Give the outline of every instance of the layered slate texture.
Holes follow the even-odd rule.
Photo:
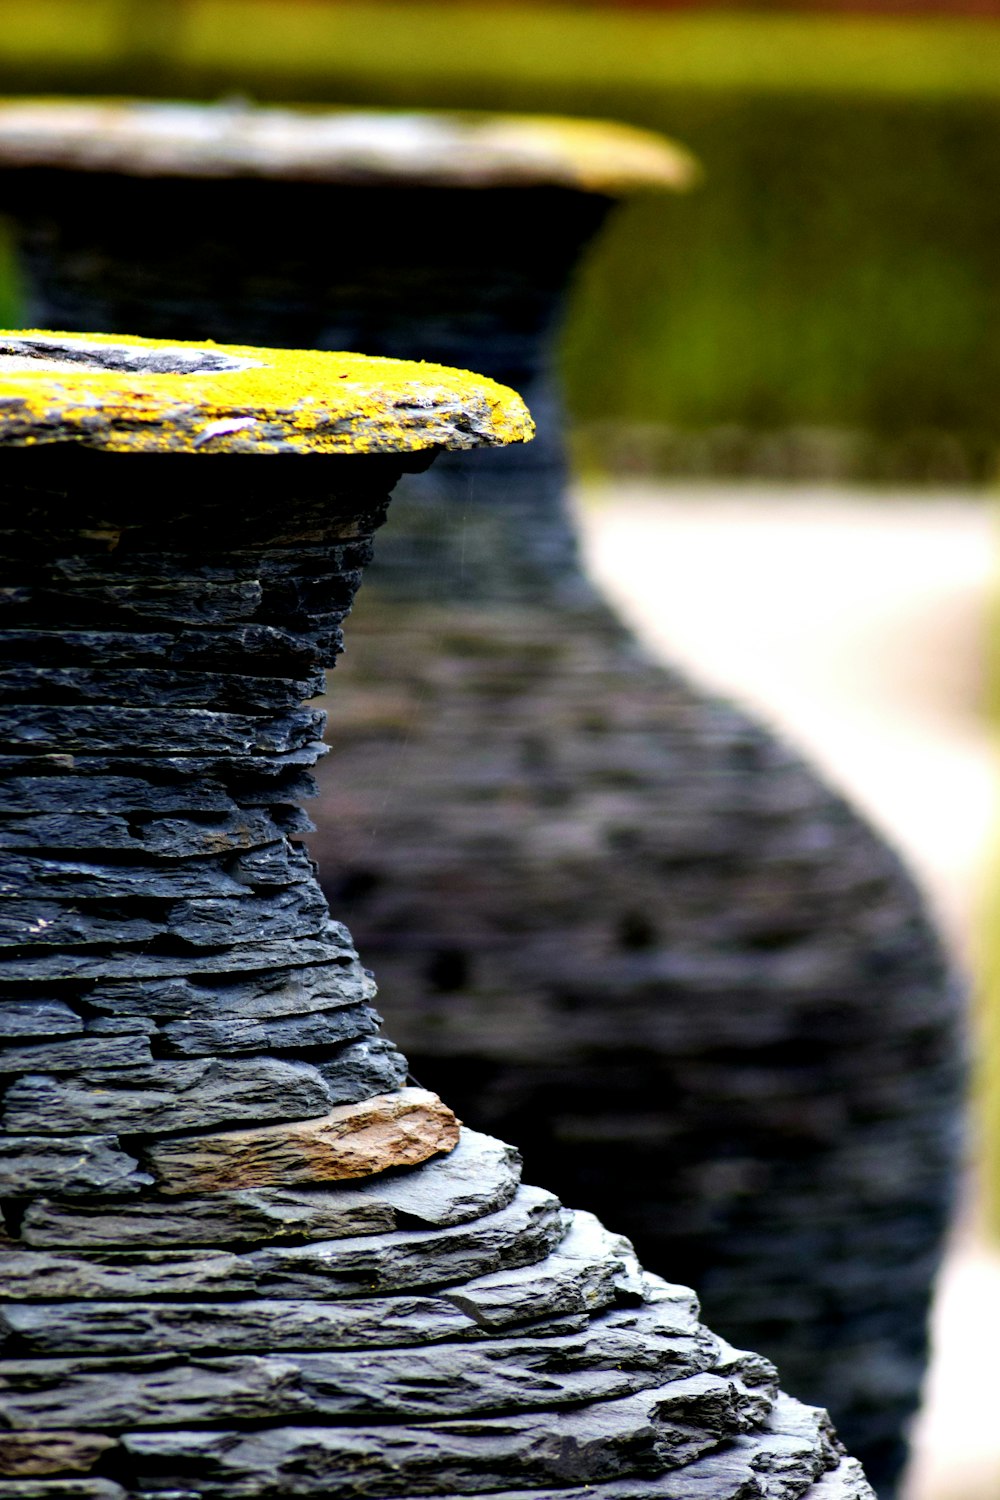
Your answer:
[[[924,1369],[927,1308],[959,1156],[961,1012],[938,941],[905,869],[865,823],[762,724],[644,658],[582,573],[569,517],[553,341],[572,269],[618,198],[690,183],[691,160],[651,134],[585,121],[15,101],[0,109],[0,161],[7,207],[17,215],[24,284],[35,316],[61,327],[132,327],[149,334],[344,348],[472,366],[522,391],[540,424],[530,446],[446,454],[428,473],[404,478],[360,614],[331,734],[338,752],[324,787],[319,849],[326,885],[382,976],[392,1028],[415,1066],[470,1121],[525,1148],[529,1172],[633,1235],[646,1264],[696,1282],[713,1325],[775,1359],[795,1393],[832,1407],[842,1432],[887,1493],[899,1468]]]
[[[768,1362],[732,1349],[699,1325],[693,1293],[643,1274],[626,1242],[520,1179],[518,1154],[501,1142],[464,1128],[436,1096],[406,1084],[406,1063],[379,1033],[372,986],[344,927],[331,918],[299,841],[323,717],[299,705],[321,687],[393,481],[425,441],[486,444],[528,433],[523,408],[498,388],[437,370],[423,383],[424,423],[390,436],[383,417],[416,373],[330,357],[325,377],[355,381],[354,397],[312,386],[306,414],[269,399],[268,357],[251,350],[201,351],[214,367],[199,373],[198,351],[40,337],[0,339],[0,436],[17,445],[4,453],[2,831],[6,890],[1,997],[5,1237],[0,1252],[0,1496],[4,1500],[471,1495],[603,1500],[865,1500],[870,1490],[820,1413],[778,1395]],[[209,414],[216,425],[254,419],[204,440],[206,389],[254,358],[266,389]],[[330,457],[277,455],[288,424],[338,446]],[[244,453],[210,457],[204,447],[238,434]],[[178,384],[189,392],[184,422],[175,415]]]

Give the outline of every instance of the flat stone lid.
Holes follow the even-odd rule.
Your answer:
[[[685,149],[656,134],[624,124],[562,117],[269,108],[240,104],[201,105],[120,100],[86,101],[42,99],[0,102],[0,168],[48,167],[149,177],[266,178],[336,183],[483,188],[505,186],[558,186],[619,196],[641,190],[677,190],[689,186],[698,175],[694,159]]]
[[[519,395],[484,377],[437,365],[341,353],[271,349],[102,335],[33,331],[0,332],[0,446],[22,447],[68,441],[105,451],[270,454],[406,453],[429,448],[464,449],[528,441],[535,427]]]

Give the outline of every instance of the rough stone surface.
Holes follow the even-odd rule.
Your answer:
[[[117,1204],[60,1203],[38,1198],[28,1206],[21,1223],[21,1240],[32,1246],[84,1245],[125,1248],[187,1244],[238,1244],[283,1239],[325,1239],[380,1232],[416,1224],[442,1227],[472,1220],[506,1206],[516,1193],[520,1174],[518,1154],[501,1142],[464,1129],[451,1154],[429,1161],[418,1170],[381,1177],[375,1182],[333,1189],[245,1188],[214,1191],[203,1197],[149,1198]]]
[[[738,1396],[729,1383],[702,1375],[665,1388],[560,1414],[429,1423],[416,1430],[400,1425],[389,1428],[271,1428],[252,1433],[126,1433],[122,1442],[142,1474],[144,1467],[165,1478],[180,1478],[196,1461],[201,1472],[199,1488],[206,1495],[248,1496],[288,1492],[290,1476],[296,1474],[296,1493],[321,1494],[333,1486],[348,1486],[358,1495],[402,1495],[412,1488],[494,1490],[514,1468],[537,1486],[582,1474],[595,1481],[629,1473],[651,1473],[682,1464],[717,1445],[720,1431],[733,1422]]]
[[[243,1255],[219,1250],[174,1249],[76,1254],[66,1251],[7,1251],[0,1295],[5,1300],[144,1297],[211,1294],[301,1298],[319,1297],[336,1298],[365,1293],[392,1292],[458,1283],[504,1268],[532,1265],[558,1244],[567,1230],[567,1217],[558,1200],[543,1190],[522,1187],[508,1207],[467,1224],[436,1230],[410,1230],[315,1242],[300,1246],[263,1248]]]
[[[703,1331],[694,1336],[663,1335],[658,1328],[655,1308],[593,1320],[584,1331],[543,1338],[508,1338],[460,1344],[434,1343],[420,1349],[380,1349],[370,1359],[358,1351],[208,1358],[180,1363],[166,1353],[118,1358],[0,1360],[0,1415],[9,1428],[44,1427],[54,1420],[117,1430],[138,1424],[164,1426],[303,1417],[343,1420],[358,1416],[429,1418],[566,1406],[615,1398],[712,1370],[716,1341]]]
[[[3,1124],[6,1131],[71,1135],[93,1128],[133,1133],[187,1130],[251,1119],[287,1120],[323,1112],[331,1098],[317,1067],[303,1062],[265,1057],[155,1062],[130,1068],[91,1068],[68,1077],[28,1074],[11,1084],[4,1097]]]
[[[78,1135],[67,1138],[0,1134],[0,1195],[15,1196],[37,1193],[58,1193],[78,1195],[134,1193],[151,1184],[153,1178],[139,1170],[139,1163],[121,1148],[116,1135]]]
[[[452,1112],[434,1095],[418,1089],[404,1089],[395,1094],[370,1097],[357,1104],[334,1109],[321,1118],[294,1121],[289,1124],[161,1140],[146,1155],[162,1192],[177,1193],[316,1182],[362,1177],[394,1167],[416,1164],[458,1143],[458,1125]]]
[[[61,1430],[52,1430],[43,1432],[7,1432],[0,1436],[0,1475],[40,1475],[65,1472],[84,1473],[90,1470],[101,1457],[115,1446],[113,1438],[99,1434]]]

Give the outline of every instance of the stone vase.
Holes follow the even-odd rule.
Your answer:
[[[406,1062],[380,1032],[371,977],[324,900],[300,839],[323,717],[301,703],[320,691],[394,481],[444,448],[522,441],[531,425],[514,393],[457,371],[344,356],[67,335],[0,335],[4,645],[0,802],[6,902],[0,924],[3,1236],[0,1252],[0,1495],[5,1500],[230,1500],[234,1497],[494,1495],[509,1500],[871,1500],[858,1464],[843,1458],[825,1415],[779,1395],[768,1361],[732,1349],[699,1324],[693,1293],[643,1273],[627,1243],[547,1192],[521,1185],[517,1152],[466,1127],[436,1095],[406,1084]]]

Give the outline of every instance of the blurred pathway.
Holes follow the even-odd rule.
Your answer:
[[[651,647],[710,686],[741,700],[803,749],[894,840],[920,878],[951,942],[968,967],[975,961],[977,912],[990,836],[1000,800],[982,707],[987,603],[1000,542],[990,504],[964,493],[864,491],[822,487],[620,483],[581,490],[580,508],[590,568],[631,624]],[[1000,1400],[993,1352],[1000,1337],[1000,1256],[983,1250],[971,1230],[961,1230],[942,1280],[935,1320],[935,1357],[906,1500],[1000,1500]]]

